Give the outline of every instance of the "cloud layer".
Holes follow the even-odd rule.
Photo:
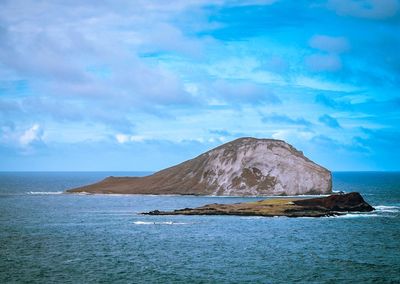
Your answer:
[[[166,5],[164,1],[49,1],[14,0],[0,2],[0,140],[1,170],[155,170],[191,157],[219,144],[241,136],[270,137],[287,140],[319,163],[336,170],[400,170],[391,160],[400,158],[396,143],[400,130],[399,99],[400,75],[400,2],[396,0],[369,0],[287,1],[257,0],[235,1],[176,0]],[[80,156],[89,162],[79,163]]]

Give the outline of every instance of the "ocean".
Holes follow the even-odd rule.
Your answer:
[[[94,182],[108,176],[141,175],[145,173],[85,172],[2,172],[0,176],[0,283],[400,283],[400,172],[337,172],[333,174],[334,191],[358,191],[377,210],[369,213],[350,214],[338,217],[311,218],[215,216],[145,216],[138,213],[157,209],[166,210],[199,206],[210,203],[232,203],[256,200],[262,198],[218,197],[119,195],[80,195],[62,194],[66,189]]]

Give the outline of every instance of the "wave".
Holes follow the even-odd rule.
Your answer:
[[[394,215],[389,213],[396,213],[400,212],[400,207],[398,206],[397,206],[377,205],[379,206],[373,206],[375,209],[375,211],[369,212],[349,213],[345,214],[345,215],[337,216],[335,217],[344,218],[350,218],[369,217],[394,217]]]
[[[240,217],[240,219],[244,219],[248,220],[251,219],[249,220],[254,219],[265,219],[265,217],[263,216],[243,216],[245,217]]]
[[[182,225],[189,224],[191,223],[177,222],[168,221],[162,222],[156,222],[140,221],[134,221],[136,222],[132,222],[136,225]]]
[[[301,195],[251,195],[237,196],[233,196],[225,195],[227,196],[211,195],[204,195],[200,196],[192,195],[184,195],[187,196],[201,197],[212,198],[236,198],[240,199],[247,198],[253,198],[257,199],[264,198],[280,198],[284,199],[287,198],[306,197],[312,197],[316,198],[321,197],[326,197],[330,195],[331,194],[320,194],[314,195],[305,194]]]
[[[369,217],[385,217],[384,215],[380,215],[375,213],[369,214],[371,213],[350,213],[343,215],[335,216],[332,218],[352,218]],[[333,217],[328,217],[331,218]]]
[[[398,206],[387,206],[382,205],[378,206],[374,206],[374,208],[377,210],[375,211],[381,212],[392,213],[396,213],[400,211],[400,207]]]
[[[61,191],[53,191],[49,192],[41,191],[34,192],[36,191],[30,191],[28,192],[27,193],[27,194],[32,195],[55,195],[62,194],[65,192]]]

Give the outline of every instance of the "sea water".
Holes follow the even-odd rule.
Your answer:
[[[400,173],[390,172],[334,172],[334,191],[359,191],[376,210],[370,213],[354,213],[339,217],[313,218],[276,218],[225,216],[146,216],[139,213],[157,209],[164,210],[199,206],[210,203],[232,203],[257,200],[261,198],[122,195],[82,195],[62,194],[66,189],[94,182],[107,176],[136,175],[144,173],[69,173],[0,173],[0,283],[295,283],[400,283]]]

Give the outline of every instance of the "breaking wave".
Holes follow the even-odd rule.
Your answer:
[[[368,212],[350,213],[335,217],[342,218],[350,218],[369,217],[394,217],[397,215],[392,213],[399,213],[400,211],[400,206],[395,206],[379,205],[377,206],[372,206],[376,209],[374,210],[376,211]]]
[[[182,225],[189,224],[191,223],[177,222],[168,221],[162,222],[158,222],[142,221],[134,221],[136,222],[132,222],[136,225]]]
[[[381,212],[392,213],[396,213],[400,211],[400,207],[398,206],[386,206],[383,205],[379,206],[375,206],[376,211]]]
[[[27,193],[27,194],[32,195],[55,195],[62,194],[65,192],[61,191],[49,191],[51,192],[43,191],[30,191],[28,192]]]
[[[348,214],[336,216],[333,218],[358,218],[363,217],[361,218],[370,217],[385,217],[384,215],[380,215],[375,213],[348,213]],[[331,218],[330,216],[329,218]]]

